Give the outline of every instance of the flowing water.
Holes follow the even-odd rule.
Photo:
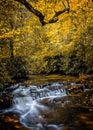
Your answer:
[[[14,129],[14,130],[18,129],[19,130],[24,130],[28,129],[33,130],[88,130],[93,128],[92,116],[93,112],[92,90],[90,92],[90,89],[84,85],[81,85],[75,82],[74,82],[59,80],[59,78],[55,78],[46,80],[46,78],[42,80],[36,80],[36,78],[35,77],[33,84],[26,86],[22,83],[16,84],[7,88],[0,93],[1,97],[0,102],[0,130],[6,130],[4,129],[10,130]],[[76,92],[73,94],[69,94],[75,86],[77,86],[79,92],[78,92],[73,89]],[[86,98],[86,94],[89,99],[85,99],[87,98],[82,99],[82,96]],[[89,103],[84,103],[84,102],[88,102]]]

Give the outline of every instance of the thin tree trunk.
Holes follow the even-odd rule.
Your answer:
[[[12,40],[10,40],[10,57],[11,59],[14,58],[14,45]]]

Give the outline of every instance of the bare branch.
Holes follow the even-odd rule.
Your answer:
[[[65,8],[69,8],[70,10],[69,0],[66,0],[62,1],[62,2]]]
[[[58,21],[58,16],[66,12],[66,11],[69,12],[69,8],[66,8],[60,11],[56,12],[55,13],[55,14],[51,20],[50,19],[49,23],[53,23]]]
[[[60,10],[62,11],[55,12],[55,14],[51,20],[47,23],[44,21],[44,17],[45,17],[41,12],[37,10],[29,3],[25,0],[14,0],[17,1],[24,5],[27,9],[38,17],[42,25],[44,25],[50,23],[54,23],[58,21],[58,16],[66,12],[69,12],[70,8],[69,4],[69,0],[66,0],[63,4],[65,8],[66,9]]]
[[[33,8],[31,4],[30,4],[25,0],[14,0],[20,2],[22,4],[31,12],[37,16],[42,24],[43,25],[47,24],[44,22],[44,15],[39,11]]]

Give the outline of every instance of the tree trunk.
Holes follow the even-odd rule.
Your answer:
[[[10,57],[11,59],[14,58],[14,44],[12,40],[10,40]]]

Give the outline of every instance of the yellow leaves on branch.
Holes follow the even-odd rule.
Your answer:
[[[3,32],[2,35],[0,35],[0,38],[10,38],[15,36],[13,35],[19,35],[20,33],[20,29],[19,28],[15,30],[13,29],[12,31],[6,32],[4,34],[4,30],[5,31],[7,30],[2,29]]]
[[[14,29],[10,31],[9,28],[5,29],[3,28],[1,29],[1,33],[0,37],[1,39],[4,38],[13,38],[14,37],[15,38],[21,34],[23,33],[21,32],[25,32],[26,34],[27,30],[31,35],[33,31],[31,30],[30,26],[26,26],[23,28],[17,28],[16,30]]]

